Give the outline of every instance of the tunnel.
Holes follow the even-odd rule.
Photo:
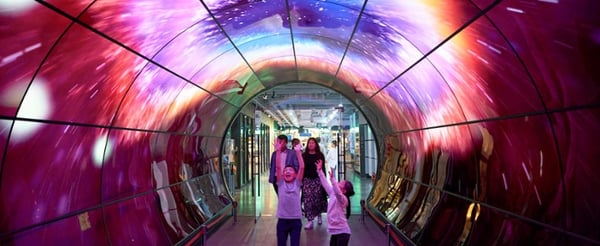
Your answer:
[[[299,82],[330,88],[352,102],[373,132],[378,156],[373,188],[366,201],[369,212],[388,223],[406,245],[600,245],[600,195],[600,154],[597,144],[600,132],[600,1],[528,0],[393,1],[383,0],[193,0],[67,1],[17,0],[0,2],[0,245],[161,245],[183,244],[205,224],[227,219],[235,202],[223,179],[222,154],[228,128],[253,99],[272,88]]]

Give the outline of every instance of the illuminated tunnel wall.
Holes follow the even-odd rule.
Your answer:
[[[274,0],[260,1],[137,0],[125,1],[17,1],[0,1],[0,177],[0,245],[61,244],[172,244],[180,241],[232,202],[220,176],[220,149],[226,129],[240,109],[259,92],[287,82],[308,82],[332,88],[354,101],[367,118],[380,147],[377,181],[367,203],[416,244],[550,244],[600,244],[600,197],[596,187],[600,185],[600,156],[597,143],[600,138],[600,1],[531,0],[415,1]]]

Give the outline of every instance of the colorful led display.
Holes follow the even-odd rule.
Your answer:
[[[49,1],[0,1],[0,244],[128,244],[173,244],[181,241],[233,202],[223,181],[220,165],[221,148],[227,129],[242,107],[262,91],[289,82],[307,82],[329,87],[351,99],[366,117],[380,145],[380,163],[374,189],[367,202],[413,242],[424,245],[467,244],[600,244],[600,199],[593,187],[600,185],[600,155],[595,144],[600,135],[600,6],[596,1],[518,0],[434,1],[270,0],[258,1],[182,0],[80,1],[55,0]]]

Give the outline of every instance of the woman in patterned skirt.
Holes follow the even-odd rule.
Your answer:
[[[304,211],[304,215],[308,221],[304,228],[309,229],[313,229],[313,221],[315,217],[317,217],[319,226],[322,223],[321,213],[328,211],[327,210],[327,199],[325,190],[324,190],[318,175],[316,165],[317,160],[324,162],[325,156],[320,150],[319,144],[315,138],[311,137],[307,141],[305,150],[302,156],[305,164],[305,168],[302,193],[302,203]],[[320,170],[325,173],[324,169]]]

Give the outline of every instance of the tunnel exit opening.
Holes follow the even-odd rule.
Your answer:
[[[288,148],[291,148],[292,139],[298,139],[305,149],[308,138],[318,139],[320,150],[325,155],[332,150],[334,158],[326,161],[335,162],[337,180],[347,179],[353,181],[361,187],[352,201],[353,213],[360,213],[360,200],[366,200],[370,192],[373,178],[377,172],[378,155],[376,139],[365,117],[352,102],[339,93],[320,85],[305,83],[293,83],[272,88],[256,95],[254,99],[240,110],[228,129],[222,146],[222,175],[234,201],[240,201],[238,209],[240,216],[260,216],[274,214],[276,206],[266,200],[272,199],[272,187],[264,177],[268,177],[274,138],[282,133],[288,137]]]

